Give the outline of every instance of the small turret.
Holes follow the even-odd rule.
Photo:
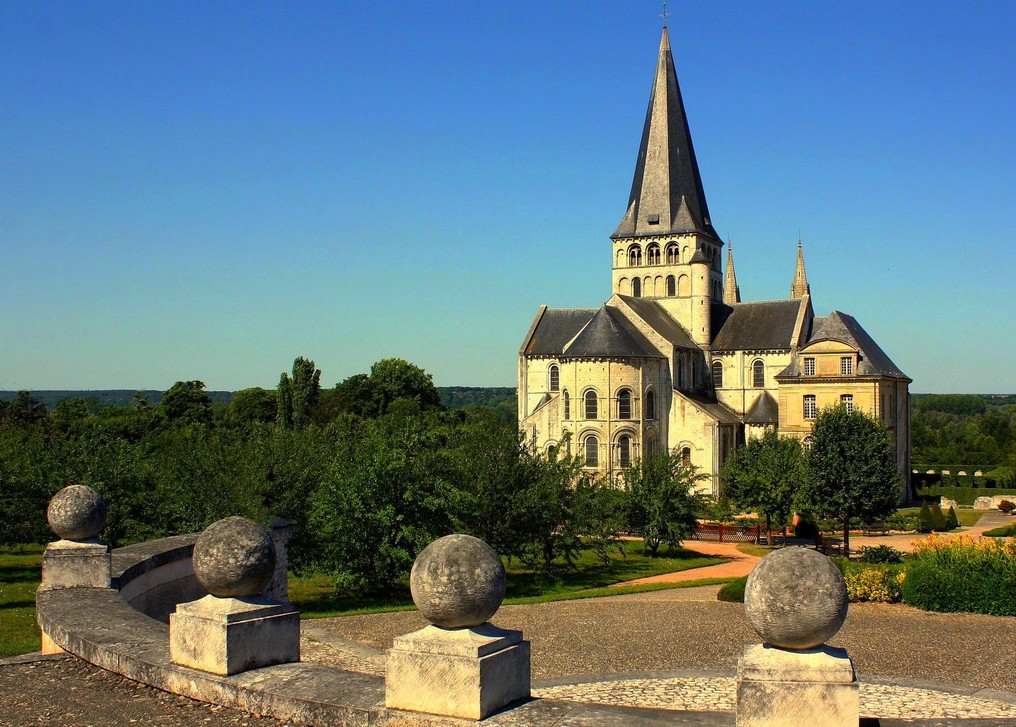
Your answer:
[[[723,295],[723,303],[727,305],[733,305],[741,302],[739,288],[737,284],[734,263],[732,248],[732,243],[728,240],[728,249],[725,273]]]
[[[691,336],[693,341],[704,349],[708,349],[711,339],[710,321],[711,313],[711,279],[710,274],[711,260],[699,247],[690,260],[691,274]]]
[[[791,299],[798,300],[810,294],[810,287],[807,280],[803,256],[802,241],[799,237],[798,244],[797,260],[794,278],[791,290]]]

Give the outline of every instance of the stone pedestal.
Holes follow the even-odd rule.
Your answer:
[[[173,663],[221,675],[228,675],[275,664],[299,661],[299,613],[289,605],[258,597],[234,598],[209,595],[196,601],[179,604],[175,613],[170,615],[170,653]]]
[[[431,625],[412,633],[397,637],[388,653],[386,679],[386,707],[470,719],[482,719],[511,703],[530,696],[531,673],[530,666],[530,643],[523,640],[521,631],[503,630],[488,623],[469,628],[446,629]]]
[[[111,588],[111,559],[109,545],[96,540],[75,541],[67,540],[59,540],[48,545],[42,560],[42,579],[40,590],[46,590],[68,588]]]
[[[744,655],[739,661],[737,683],[736,727],[794,727],[811,724],[827,727],[857,727],[859,720],[859,702],[858,687],[852,663],[845,650],[824,645],[801,651],[787,650],[760,644],[746,648]]]

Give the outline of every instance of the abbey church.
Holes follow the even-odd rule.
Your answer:
[[[910,381],[852,316],[834,310],[823,318],[815,315],[799,240],[795,269],[788,255],[789,298],[742,303],[731,252],[722,260],[723,243],[712,225],[680,91],[665,26],[626,212],[611,237],[611,296],[600,308],[539,309],[520,348],[518,395],[520,425],[542,451],[559,445],[582,458],[586,469],[616,479],[624,467],[658,448],[667,448],[706,475],[702,489],[719,495],[719,471],[730,451],[769,428],[800,439],[806,448],[818,411],[835,404],[859,409],[883,421],[894,435],[898,469],[910,472]]]

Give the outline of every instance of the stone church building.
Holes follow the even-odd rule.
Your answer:
[[[623,467],[664,446],[707,475],[702,489],[719,494],[718,472],[731,450],[770,427],[807,445],[818,411],[840,403],[880,418],[895,435],[897,466],[906,475],[910,461],[909,380],[852,316],[836,311],[820,318],[814,313],[800,240],[788,299],[741,302],[731,251],[722,259],[723,243],[712,225],[676,75],[668,34],[664,30],[627,208],[611,239],[611,297],[599,308],[551,309],[541,305],[519,351],[518,405],[520,425],[542,451],[558,446],[582,458],[587,469],[617,479]]]

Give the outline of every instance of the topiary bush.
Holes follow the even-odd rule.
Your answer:
[[[903,602],[928,611],[949,612],[967,612],[1009,616],[1016,615],[1016,540],[984,538],[975,540],[965,535],[946,537],[929,537],[916,542],[913,556],[908,561],[902,587]]]
[[[1011,514],[1016,508],[1016,504],[1006,499],[1002,499],[998,505],[998,509],[1002,512],[1006,514]]]
[[[933,502],[930,506],[930,510],[932,523],[932,528],[934,532],[943,532],[949,530],[950,528],[943,513],[939,504]]]
[[[922,533],[931,533],[934,529],[934,523],[931,512],[931,509],[927,501],[923,501],[918,517],[917,532]]]
[[[946,529],[951,530],[959,527],[959,522],[954,507],[950,506],[945,516]]]
[[[888,545],[883,545],[873,546],[862,546],[856,550],[859,562],[871,564],[895,564],[902,563],[902,552]]]

